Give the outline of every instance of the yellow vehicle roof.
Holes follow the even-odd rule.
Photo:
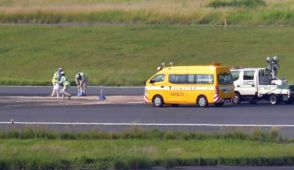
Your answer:
[[[180,73],[186,72],[187,73],[193,72],[206,73],[214,73],[216,69],[219,70],[229,71],[229,67],[225,66],[221,66],[207,65],[209,66],[205,65],[207,66],[178,66],[166,67],[164,68],[159,72],[163,73],[167,72]]]

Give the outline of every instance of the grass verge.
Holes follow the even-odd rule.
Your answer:
[[[282,24],[287,25],[294,25],[294,19],[293,11],[294,7],[294,2],[291,0],[276,1],[272,0],[218,0],[211,1],[205,0],[185,0],[181,1],[175,0],[112,0],[108,1],[102,0],[86,0],[80,1],[58,0],[54,1],[46,0],[30,0],[14,1],[0,0],[0,23],[7,23],[81,23],[85,22],[94,23],[133,23],[156,24],[224,24],[225,17],[229,24],[258,25],[278,25]],[[210,8],[210,6],[219,8]],[[266,17],[269,15],[274,17]]]
[[[235,66],[265,67],[265,57],[276,55],[280,57],[280,66],[279,76],[284,77],[293,83],[294,79],[293,74],[294,70],[293,46],[294,40],[290,35],[294,35],[294,30],[291,26],[279,27],[281,26],[265,27],[219,27],[192,25],[113,25],[101,24],[103,25],[83,26],[43,26],[21,25],[0,25],[0,45],[0,57],[1,65],[0,70],[1,74],[0,79],[0,84],[15,85],[50,85],[53,74],[59,66],[63,67],[70,80],[74,81],[74,76],[78,71],[83,71],[89,75],[90,85],[143,85],[145,81],[156,72],[156,67],[163,62],[175,61],[175,65],[194,65],[211,64],[215,62],[220,62],[226,65]]]
[[[86,132],[55,132],[39,129],[35,130],[30,128],[23,131],[14,130],[0,133],[0,169],[78,169],[82,168],[99,169],[131,169],[150,168],[154,166],[172,167],[175,166],[206,166],[210,165],[249,166],[294,165],[294,145],[287,139],[281,137],[275,129],[268,133],[256,130],[249,134],[238,132],[223,134],[190,133],[182,132],[163,132],[156,130],[146,131],[136,128],[129,131],[113,133],[96,131]]]

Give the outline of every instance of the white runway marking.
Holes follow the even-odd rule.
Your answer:
[[[125,123],[96,123],[76,122],[0,122],[0,124],[5,124],[24,125],[88,125],[107,126],[174,126],[193,127],[294,127],[294,125],[288,124],[193,124],[173,123],[139,123],[135,122]]]

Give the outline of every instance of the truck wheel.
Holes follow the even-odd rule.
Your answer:
[[[197,100],[197,104],[201,107],[207,107],[208,105],[208,101],[206,97],[204,96],[199,96]]]
[[[279,99],[278,98],[275,94],[271,94],[269,97],[269,100],[270,104],[275,105],[277,105],[279,103]]]
[[[158,107],[162,107],[164,103],[163,98],[159,95],[157,95],[153,98],[152,103],[153,101],[153,106]]]
[[[240,104],[241,102],[241,97],[239,93],[237,92],[235,92],[235,96],[233,98],[233,103],[236,104]]]

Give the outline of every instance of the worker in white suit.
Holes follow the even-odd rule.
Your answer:
[[[85,73],[81,72],[77,73],[75,78],[76,84],[78,88],[78,96],[86,96],[86,89],[88,85],[88,77]]]

